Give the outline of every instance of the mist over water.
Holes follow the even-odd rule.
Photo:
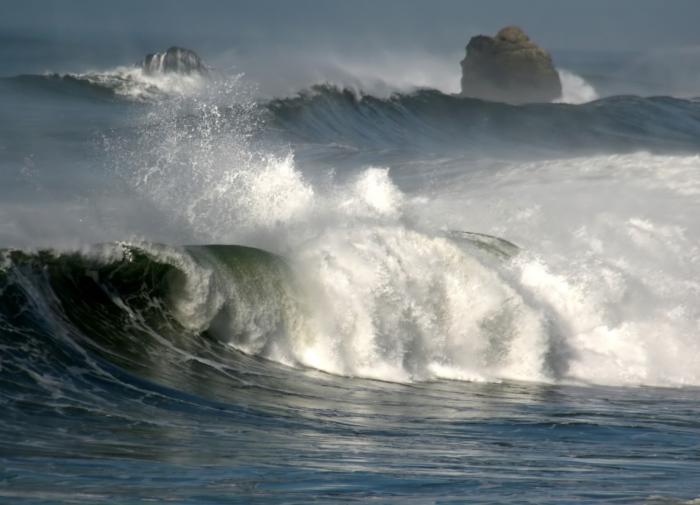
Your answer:
[[[279,503],[370,501],[394,503],[511,503],[515,495],[530,503],[692,503],[700,494],[696,457],[700,303],[700,104],[693,98],[692,70],[645,56],[553,53],[564,91],[554,103],[511,105],[458,96],[462,45],[443,52],[434,44],[394,43],[364,54],[360,45],[291,44],[280,52],[283,29],[275,40],[222,44],[213,32],[203,74],[143,70],[140,54],[119,59],[124,47],[96,62],[76,51],[74,66],[59,60],[42,70],[12,73],[0,79],[0,396],[6,414],[0,418],[1,497],[17,503],[132,503],[136,501]],[[22,41],[11,65],[30,65],[33,46]],[[156,53],[184,40],[147,48]],[[401,32],[388,25],[382,39]]]

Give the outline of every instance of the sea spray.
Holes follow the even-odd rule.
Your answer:
[[[256,114],[252,108],[241,109],[230,103],[227,109],[200,100],[170,102],[171,109],[152,111],[148,128],[140,138],[140,149],[122,149],[119,169],[137,189],[208,242],[245,243],[283,254],[290,262],[309,306],[306,323],[281,332],[271,327],[262,332],[249,326],[250,339],[233,338],[246,332],[238,323],[230,328],[232,345],[244,351],[341,374],[405,381],[442,377],[490,380],[505,377],[543,381],[552,372],[544,361],[550,346],[543,314],[528,305],[497,273],[445,238],[440,231],[418,230],[405,221],[406,196],[394,185],[386,168],[370,167],[345,181],[315,187],[298,170],[291,155],[274,155],[255,143],[238,124]],[[519,349],[531,347],[528,360],[516,358]],[[243,310],[244,300],[238,299],[238,310]],[[259,301],[271,311],[280,310]],[[137,153],[128,158],[122,153]]]
[[[252,329],[254,338],[230,342],[239,349],[292,365],[305,365],[340,374],[412,382],[438,377],[495,380],[502,378],[608,384],[700,384],[693,365],[697,351],[693,336],[700,319],[692,307],[697,291],[692,274],[698,262],[695,226],[678,206],[695,207],[697,157],[645,153],[558,158],[545,161],[471,160],[461,158],[440,162],[439,174],[431,179],[428,191],[399,164],[399,170],[367,165],[337,175],[333,165],[303,171],[291,146],[258,135],[268,122],[293,109],[306,114],[320,106],[343,105],[321,122],[303,119],[315,129],[327,126],[360,132],[365,108],[410,111],[425,97],[430,104],[435,95],[398,96],[388,100],[339,96],[340,90],[318,89],[315,95],[261,107],[238,81],[207,95],[184,96],[145,110],[144,126],[134,145],[130,139],[110,145],[119,172],[142,196],[152,202],[181,227],[184,235],[194,235],[202,243],[237,243],[259,247],[287,258],[301,288],[296,295],[304,307],[299,317],[305,321],[285,331]],[[450,230],[485,232],[517,243],[521,250],[515,257],[495,253],[484,255],[458,239]],[[199,327],[206,328],[221,306],[202,319]],[[438,173],[428,158],[420,163],[428,173]],[[395,124],[384,116],[374,129]],[[520,109],[501,106],[509,115]],[[242,335],[241,325],[230,333]],[[388,141],[397,133],[392,125]]]
[[[554,101],[560,103],[580,104],[589,102],[599,98],[598,94],[593,86],[582,77],[570,71],[562,69],[558,69],[558,71],[562,85],[562,95],[560,99]]]
[[[442,181],[424,210],[424,219],[453,228],[478,229],[509,238],[521,247],[520,253],[507,265],[512,281],[531,304],[546,310],[556,329],[568,379],[605,384],[700,384],[696,364],[700,350],[697,340],[700,314],[696,308],[700,285],[696,274],[700,261],[699,231],[692,217],[698,213],[697,187],[700,159],[696,156],[678,156],[637,153],[628,155],[591,156],[532,162],[473,163],[469,171]]]

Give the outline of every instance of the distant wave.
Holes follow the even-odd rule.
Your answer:
[[[101,71],[91,71],[80,73],[48,73],[40,75],[23,75],[12,78],[26,84],[43,82],[46,86],[66,84],[87,85],[123,98],[142,101],[155,100],[163,97],[188,95],[202,90],[206,81],[205,75],[200,73],[148,72],[137,66],[123,66]],[[358,94],[365,94],[385,99],[396,93],[408,94],[421,89],[433,89],[450,95],[454,90],[444,84],[448,80],[443,76],[439,86],[432,86],[433,82],[426,79],[425,73],[416,72],[396,82],[396,78],[386,82],[376,77],[372,79],[366,76],[367,71],[364,67],[356,66],[344,70],[349,73],[336,83],[332,78],[326,86],[351,89]],[[598,96],[594,88],[581,77],[567,70],[560,69],[559,73],[563,83],[563,96],[555,102],[577,104],[596,100]],[[350,81],[346,86],[345,81]]]
[[[269,130],[292,142],[341,145],[356,148],[419,150],[493,148],[520,146],[537,149],[582,150],[592,148],[674,150],[696,151],[700,145],[700,104],[699,100],[668,97],[615,96],[597,99],[595,90],[580,77],[562,70],[565,103],[511,105],[446,94],[434,89],[421,89],[407,93],[395,93],[382,97],[328,84],[311,86],[292,97],[256,100],[259,106],[268,111],[266,122]],[[108,71],[73,74],[24,75],[1,80],[23,93],[48,93],[77,98],[152,103],[168,98],[187,99],[211,94],[225,108],[236,105],[230,89],[242,89],[241,76],[205,78],[197,74],[188,75],[170,74],[147,75],[138,67],[121,67]],[[250,85],[245,100],[253,100],[254,94]]]
[[[650,97],[622,96],[606,98],[578,105],[564,104],[532,104],[515,106],[444,94],[435,90],[421,90],[408,94],[395,94],[385,99],[327,85],[311,87],[294,97],[270,101],[268,107],[274,117],[274,123],[296,141],[327,144],[334,143],[362,147],[419,149],[427,147],[488,145],[494,142],[558,149],[594,147],[639,148],[651,149],[667,147],[696,150],[700,145],[700,103],[668,97]]]
[[[178,74],[174,73],[148,74],[138,67],[119,67],[110,70],[79,73],[48,73],[40,75],[23,75],[3,79],[33,90],[48,92],[68,93],[77,97],[94,98],[114,97],[132,101],[151,101],[168,97],[188,95],[196,93],[204,88],[205,78],[197,74]]]
[[[110,100],[117,97],[114,90],[88,80],[80,78],[72,74],[64,74],[48,73],[43,75],[25,74],[13,77],[0,79],[0,83],[13,87],[17,91],[23,94],[35,94],[40,95],[45,94],[89,100]]]
[[[72,78],[90,83],[92,85],[101,87],[111,91],[116,95],[130,99],[139,100],[150,100],[164,97],[191,94],[201,90],[204,84],[205,78],[195,73],[188,74],[174,73],[147,73],[137,67],[119,67],[105,72],[89,72],[78,74],[67,74]]]

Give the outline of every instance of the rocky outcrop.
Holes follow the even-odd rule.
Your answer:
[[[549,53],[532,42],[520,28],[512,26],[501,29],[495,37],[480,35],[472,38],[466,48],[466,57],[461,63],[462,70],[461,95],[483,99],[517,104],[531,102],[550,102],[561,97],[562,85]]]
[[[152,75],[162,73],[197,74],[206,75],[208,71],[200,57],[192,50],[176,47],[171,47],[163,53],[148,54],[142,62],[141,66],[145,74]]]

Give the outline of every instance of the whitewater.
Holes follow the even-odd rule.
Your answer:
[[[554,103],[515,106],[455,96],[439,70],[415,86],[385,77],[374,90],[376,67],[344,66],[357,80],[311,85],[287,96],[264,97],[246,75],[215,69],[211,75],[147,75],[135,65],[106,70],[9,76],[0,79],[6,119],[0,127],[2,162],[0,214],[0,460],[0,499],[12,503],[129,503],[166,500],[177,503],[326,503],[374,501],[380,503],[692,503],[699,497],[697,455],[700,342],[700,102],[672,96],[599,95],[594,86],[576,73],[560,69],[565,93]]]
[[[272,153],[252,143],[250,127],[261,113],[228,83],[205,102],[176,99],[157,130],[149,125],[134,150],[119,144],[112,154],[128,182],[194,232],[202,243],[242,243],[284,255],[312,298],[304,302],[313,307],[305,324],[283,333],[255,328],[256,341],[233,347],[290,365],[298,364],[337,374],[401,382],[433,379],[563,381],[606,384],[698,385],[696,333],[700,319],[693,302],[700,286],[691,276],[700,260],[693,218],[697,209],[699,155],[662,155],[645,152],[565,157],[532,162],[486,159],[401,159],[401,154],[392,154],[393,168],[360,164],[339,176],[324,166],[322,174],[305,175],[297,166],[292,149],[284,145]],[[333,87],[316,89],[305,106],[315,112],[316,100],[340,102],[346,123],[322,128],[335,134],[347,127],[350,140],[363,147],[383,139],[363,133],[363,101],[377,99],[344,95]],[[482,235],[518,244],[513,252],[484,254]],[[202,119],[183,130],[176,121],[185,109]],[[223,95],[239,99],[238,109],[228,111],[213,103]],[[310,123],[315,134],[319,122],[302,117],[286,128],[297,133]],[[410,132],[416,143],[427,127],[412,124]],[[329,147],[313,146],[316,158]],[[657,271],[659,258],[664,258],[664,271]],[[431,174],[426,193],[425,173]],[[397,140],[390,135],[383,145]],[[218,293],[219,300],[233,295]]]

